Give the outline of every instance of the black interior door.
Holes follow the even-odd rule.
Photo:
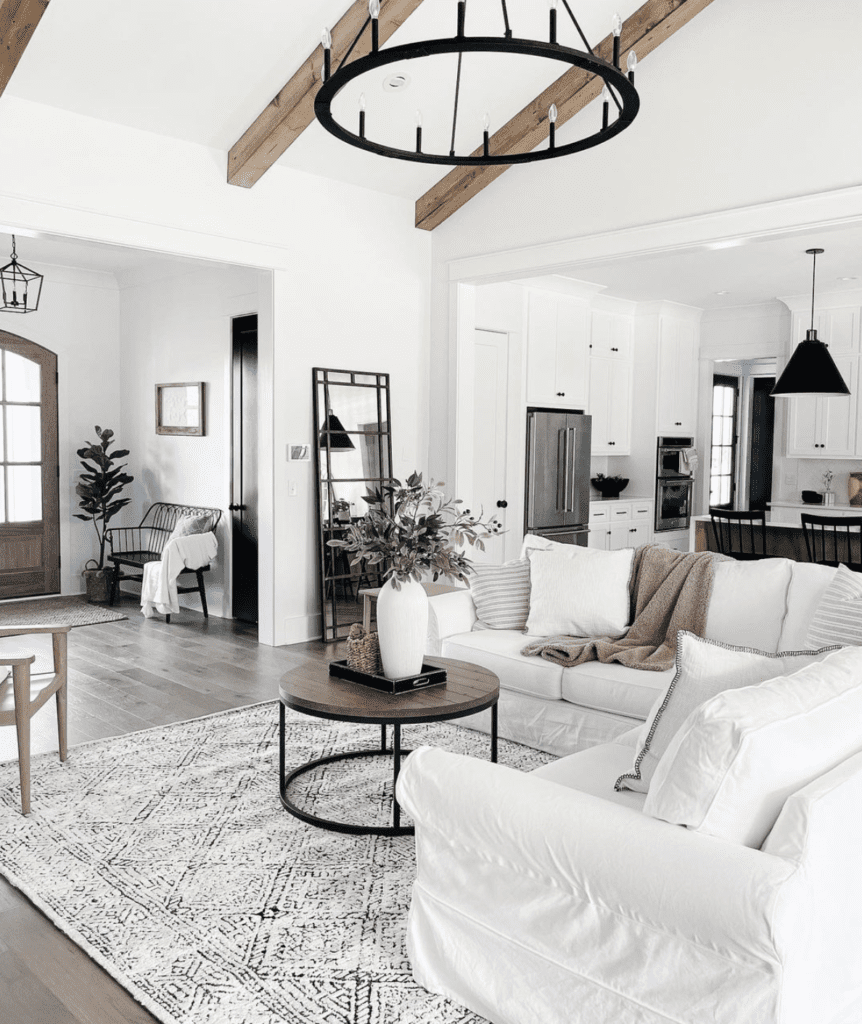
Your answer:
[[[232,613],[234,618],[251,623],[258,623],[258,474],[257,451],[258,442],[257,375],[257,314],[234,318],[232,325],[232,500],[230,506],[232,526]]]
[[[750,440],[749,505],[751,509],[766,509],[772,495],[774,416],[775,399],[769,395],[775,383],[775,377],[753,379],[751,436]]]

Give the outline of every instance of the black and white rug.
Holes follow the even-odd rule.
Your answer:
[[[479,1017],[413,984],[403,941],[414,868],[413,837],[354,837],[308,827],[282,809],[278,794],[277,702],[74,747],[65,766],[52,754],[32,758],[32,815],[20,815],[17,762],[0,764],[0,871],[159,1020],[173,1024],[478,1024]],[[297,782],[296,801],[327,817],[386,823],[392,766],[380,758],[331,765]],[[289,766],[339,751],[375,746],[380,729],[311,719],[289,711]],[[428,743],[486,758],[489,737],[455,725],[405,726],[404,741],[412,746]],[[526,771],[551,759],[549,755],[501,740],[500,762]]]

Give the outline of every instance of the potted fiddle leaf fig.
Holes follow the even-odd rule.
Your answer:
[[[352,554],[351,564],[381,567],[386,581],[377,600],[377,624],[384,675],[388,678],[407,677],[421,673],[426,638],[428,614],[427,596],[420,582],[425,574],[465,581],[472,565],[468,556],[462,549],[465,544],[484,550],[483,540],[501,531],[501,525],[494,519],[485,522],[469,510],[461,510],[462,500],[445,497],[442,483],[424,484],[421,473],[413,472],[404,484],[395,479],[364,497],[369,509],[364,517],[347,528],[344,539],[328,541],[330,546],[343,549]]]
[[[118,461],[128,456],[129,451],[120,449],[109,451],[114,437],[114,431],[94,426],[99,441],[76,450],[84,471],[76,488],[80,507],[84,512],[74,514],[79,520],[92,522],[97,536],[99,547],[99,558],[88,560],[82,573],[86,583],[88,601],[92,603],[106,603],[109,598],[112,579],[110,570],[105,568],[105,553],[107,523],[132,499],[120,496],[124,487],[133,481],[134,477],[124,472],[125,464],[117,465]]]

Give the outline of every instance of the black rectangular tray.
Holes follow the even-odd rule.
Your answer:
[[[346,660],[329,662],[329,674],[365,685],[387,693],[400,693],[413,691],[429,686],[445,683],[447,676],[446,670],[429,664],[423,664],[420,675],[391,679],[379,674],[367,673],[348,667]]]

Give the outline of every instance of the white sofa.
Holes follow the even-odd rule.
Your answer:
[[[477,615],[469,589],[431,597],[427,653],[478,664],[496,673],[500,680],[499,731],[502,736],[560,756],[616,739],[646,719],[672,675],[672,670],[653,672],[594,662],[565,669],[545,659],[519,653],[531,638],[516,630],[473,630]],[[802,648],[813,611],[835,572],[832,568],[780,558],[746,562],[717,562],[705,633],[706,638],[769,652]],[[490,727],[487,713],[459,720],[461,724],[487,732]]]
[[[862,843],[862,753],[854,753],[789,796],[760,850],[663,822],[643,812],[645,795],[613,789],[616,778],[631,769],[641,731],[637,726],[607,742],[565,756],[529,773],[431,748],[420,748],[407,759],[398,783],[398,798],[416,823],[417,869],[408,927],[408,949],[416,982],[499,1024],[857,1024],[862,1018],[862,883],[857,863]],[[718,571],[716,597],[722,601],[725,582],[761,579],[762,614],[740,624],[744,633],[759,629],[769,651],[803,648],[813,610],[836,570],[769,559]],[[485,661],[518,686],[512,641],[471,648],[469,632],[442,637],[442,653]],[[521,683],[514,702],[571,703],[577,715],[594,716],[600,709],[553,696],[539,697]],[[780,567],[788,574],[783,600],[766,606],[763,588]],[[751,594],[739,593],[738,603],[749,608]]]

